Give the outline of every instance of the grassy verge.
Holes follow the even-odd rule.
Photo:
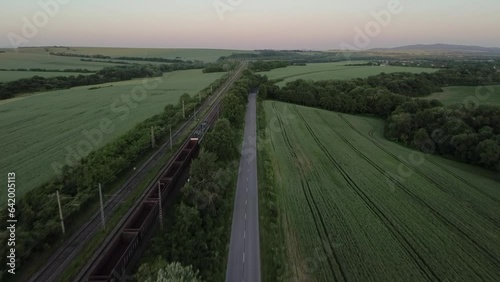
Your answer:
[[[258,168],[259,198],[260,236],[261,258],[262,281],[266,282],[283,281],[286,258],[284,248],[284,243],[285,237],[281,222],[279,207],[277,201],[274,173],[268,147],[265,141],[268,137],[266,135],[266,121],[265,112],[261,101],[259,98],[257,108],[257,119],[258,124],[257,128]]]

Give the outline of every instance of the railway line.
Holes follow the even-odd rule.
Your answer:
[[[85,224],[70,237],[49,259],[45,266],[31,277],[30,281],[56,281],[63,271],[80,252],[85,245],[96,233],[101,227],[100,211],[97,211],[86,224]],[[191,128],[191,126],[196,125],[189,135],[190,137],[198,132],[198,123],[195,116],[205,112],[208,108],[207,119],[201,119],[205,122],[214,122],[223,96],[230,88],[235,81],[238,80],[247,65],[244,61],[227,81],[209,98],[206,100],[196,112],[196,115],[191,116],[172,136],[172,142],[176,141]],[[115,194],[116,195],[105,203],[104,210],[105,217],[110,217],[138,184],[144,181],[146,176],[150,170],[157,166],[162,158],[170,149],[170,142],[165,142],[125,183]],[[182,151],[190,140],[189,137],[170,161],[163,165],[160,171],[151,182],[145,192],[124,217],[118,225],[113,231],[110,236],[115,234],[122,226],[121,226],[150,191],[152,186],[156,185],[158,180],[169,166]],[[88,273],[91,266],[94,261],[92,260],[80,273],[78,279],[83,279]],[[108,237],[103,246],[98,250],[102,252],[112,240]],[[93,259],[97,259],[95,254]]]

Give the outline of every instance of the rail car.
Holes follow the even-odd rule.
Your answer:
[[[102,255],[98,257],[98,262],[89,277],[89,281],[114,281],[118,277],[114,274],[123,274],[132,257],[137,250],[151,226],[155,221],[159,214],[159,192],[161,191],[162,202],[164,202],[174,188],[183,172],[189,164],[199,149],[199,139],[194,137],[185,143],[182,149],[176,156],[173,162],[169,165],[161,176],[159,182],[160,190],[156,184],[151,187],[147,197],[141,203],[128,218],[119,233],[105,250]]]
[[[97,259],[97,263],[90,273],[88,281],[117,281],[121,274],[125,272],[133,256],[143,241],[150,227],[155,223],[159,213],[159,193],[161,193],[161,202],[164,203],[177,183],[182,174],[191,161],[199,150],[199,144],[204,135],[215,123],[219,116],[220,104],[218,104],[184,145],[167,168],[163,172],[159,178],[158,184],[151,187],[146,196],[127,219],[119,232],[104,251]]]

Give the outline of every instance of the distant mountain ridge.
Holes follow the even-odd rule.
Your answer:
[[[381,48],[371,49],[371,51],[431,51],[441,51],[464,52],[474,52],[489,53],[493,53],[500,54],[500,48],[492,47],[470,46],[462,45],[440,44],[433,44],[429,45],[421,44],[411,45],[392,48]]]

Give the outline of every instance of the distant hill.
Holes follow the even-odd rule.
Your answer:
[[[419,51],[442,52],[452,52],[473,53],[489,53],[500,54],[500,48],[491,47],[471,46],[460,45],[440,44],[435,44],[429,45],[419,44],[417,45],[412,45],[393,48],[383,48],[371,49],[371,51]]]

